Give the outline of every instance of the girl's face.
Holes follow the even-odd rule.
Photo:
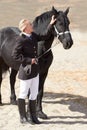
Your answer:
[[[25,33],[30,34],[33,32],[33,28],[32,24],[28,21],[26,21],[26,26],[24,30]]]

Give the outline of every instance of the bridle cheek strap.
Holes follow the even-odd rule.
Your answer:
[[[60,35],[61,37],[61,35],[70,33],[70,31],[60,32],[58,31],[55,25],[54,24],[54,28],[57,35],[57,37],[58,39]]]

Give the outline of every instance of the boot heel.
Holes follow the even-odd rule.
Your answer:
[[[30,113],[30,119],[32,123],[37,124],[41,124],[41,123],[38,119],[36,115],[36,100],[31,100],[29,101]]]

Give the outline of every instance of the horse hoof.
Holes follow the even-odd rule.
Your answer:
[[[44,112],[40,111],[38,111],[37,114],[38,117],[42,119],[48,119],[48,117]]]
[[[17,101],[15,100],[16,101],[11,101],[9,102],[13,105],[17,105]]]
[[[0,102],[0,106],[3,106],[2,102]]]

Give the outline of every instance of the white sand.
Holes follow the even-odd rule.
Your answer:
[[[30,6],[29,0],[25,3],[24,0],[21,1],[13,0],[13,4],[11,0],[1,0],[0,11],[0,15],[2,20],[0,21],[0,25],[1,27],[9,25],[17,25],[18,22],[20,18],[23,18],[24,14],[27,13],[26,16],[30,16],[31,14],[31,20],[37,14],[39,13],[43,10],[49,8],[49,4],[51,1],[51,3],[50,7],[52,4],[56,6],[62,8],[66,9],[65,8],[70,5],[71,7],[71,11],[70,13],[72,34],[74,42],[74,44],[72,48],[68,50],[64,50],[61,43],[53,49],[54,59],[53,64],[51,65],[47,79],[45,83],[45,89],[43,101],[43,106],[44,112],[48,115],[49,119],[47,120],[43,120],[39,119],[44,122],[40,125],[34,125],[28,124],[24,125],[20,124],[19,117],[18,109],[17,106],[11,105],[9,105],[10,99],[10,89],[9,80],[9,76],[8,72],[7,74],[3,80],[2,89],[2,97],[3,103],[7,103],[5,105],[1,106],[0,107],[0,130],[84,130],[82,129],[87,130],[87,31],[86,33],[87,28],[87,24],[86,20],[87,19],[82,19],[82,15],[85,18],[86,14],[86,13],[85,9],[87,4],[84,3],[87,1],[77,0],[76,1],[70,0],[65,2],[65,0],[59,1],[61,0],[55,2],[54,0],[45,1],[41,0],[32,1],[32,6]],[[19,81],[17,78],[16,85],[16,93],[18,97],[19,89]],[[26,7],[28,9],[28,3],[29,5],[29,10],[22,10]],[[13,21],[12,22],[14,16],[15,17],[17,18]],[[10,4],[14,5],[10,8]],[[38,7],[42,5],[42,9]],[[32,10],[35,10],[34,15]],[[38,4],[37,1],[42,2]],[[16,7],[16,2],[18,2],[17,6]],[[12,12],[10,10],[11,8]]]

